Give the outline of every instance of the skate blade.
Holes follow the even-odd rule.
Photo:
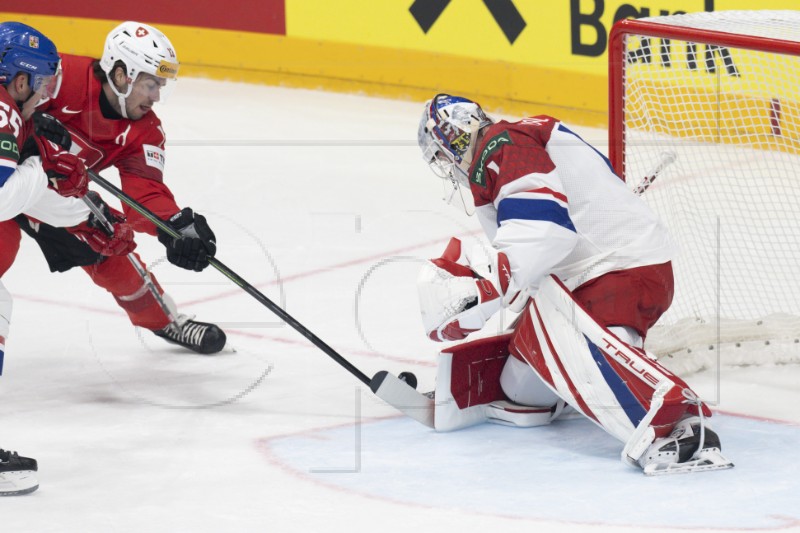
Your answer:
[[[645,475],[650,476],[681,474],[727,469],[731,468],[735,465],[723,456],[717,449],[706,449],[696,455],[690,460],[683,463],[654,463],[645,466],[643,470]]]
[[[0,497],[5,496],[11,496],[27,494],[37,490],[39,486],[38,480],[35,474],[32,470],[25,470],[21,471],[12,471],[0,473]]]

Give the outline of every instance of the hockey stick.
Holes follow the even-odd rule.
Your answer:
[[[143,282],[171,323],[177,326],[178,322],[172,310],[165,301],[155,285],[146,269],[136,257],[130,252],[127,257],[134,269],[141,278]],[[83,200],[98,221],[105,229],[109,234],[113,235],[114,231],[113,226],[99,207],[87,196],[82,196]]]
[[[276,315],[359,380],[370,388],[374,394],[408,416],[428,426],[433,428],[433,400],[418,392],[406,382],[385,371],[380,371],[371,379],[302,324],[215,257],[211,257],[208,262],[217,270]],[[90,179],[173,238],[179,238],[182,236],[168,224],[111,183],[92,170],[87,170]]]
[[[640,195],[644,193],[650,186],[664,169],[673,163],[677,158],[676,152],[669,151],[661,152],[661,158],[659,162],[653,170],[643,178],[633,190],[635,194]]]

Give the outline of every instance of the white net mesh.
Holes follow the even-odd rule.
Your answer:
[[[659,355],[670,355],[681,372],[703,366],[696,354],[703,351],[722,357],[723,363],[754,364],[767,361],[800,361],[800,284],[798,277],[800,254],[800,55],[800,11],[730,11],[641,19],[658,25],[726,32],[711,39],[731,40],[711,45],[701,34],[663,38],[649,37],[644,29],[625,35],[623,71],[624,95],[619,104],[624,111],[624,178],[633,189],[656,169],[661,170],[643,196],[668,225],[681,251],[675,262],[676,290],[674,303],[647,339],[647,348]],[[750,50],[750,46],[764,46],[764,38],[742,43],[742,35],[785,40],[795,45],[773,41],[779,51]],[[760,349],[758,359],[747,358],[754,343],[773,345],[773,356]]]

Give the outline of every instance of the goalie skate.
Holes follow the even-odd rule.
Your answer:
[[[180,314],[176,323],[172,323],[163,329],[154,331],[155,335],[165,339],[169,342],[179,345],[201,354],[207,355],[217,353],[226,345],[226,335],[219,327],[213,324],[195,321],[189,316]]]
[[[706,425],[703,429],[700,417],[691,417],[680,422],[668,437],[656,439],[638,461],[645,475],[651,476],[697,472],[732,468],[734,464],[721,454],[721,447],[718,435]]]
[[[0,496],[9,496],[26,494],[35,491],[39,485],[38,480],[35,473],[38,469],[36,460],[25,457],[21,457],[15,452],[11,452],[0,449]]]

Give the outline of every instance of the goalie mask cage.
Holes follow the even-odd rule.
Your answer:
[[[718,11],[618,21],[611,32],[609,50],[609,156],[616,171],[633,190],[655,172],[657,176],[642,196],[666,223],[678,248],[674,262],[676,290],[672,306],[648,335],[646,347],[676,372],[687,372],[718,364],[756,364],[800,361],[800,115],[800,11]]]

